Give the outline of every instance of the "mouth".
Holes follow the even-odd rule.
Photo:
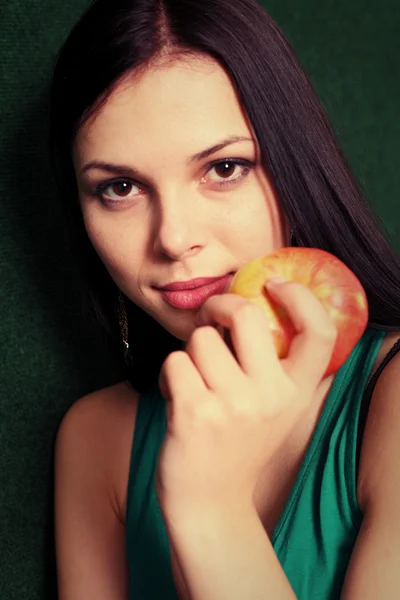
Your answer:
[[[235,273],[228,273],[227,275],[217,278],[207,278],[197,279],[186,282],[177,282],[158,289],[162,297],[169,305],[182,310],[191,310],[200,308],[205,301],[213,295],[220,294],[226,292]]]

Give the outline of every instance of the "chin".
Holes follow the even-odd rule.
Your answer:
[[[196,328],[195,319],[196,315],[196,311],[188,311],[183,314],[168,318],[165,314],[163,317],[152,315],[159,324],[163,328],[174,337],[184,343],[188,342],[192,334]]]
[[[196,326],[194,323],[194,317],[193,319],[193,323],[190,325],[174,326],[166,328],[170,334],[182,342],[186,344],[189,340],[192,334],[196,330]]]

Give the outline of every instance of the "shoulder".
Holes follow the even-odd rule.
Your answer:
[[[341,596],[343,600],[367,599],[377,598],[386,599],[398,597],[398,575],[400,555],[400,513],[398,509],[400,501],[400,446],[399,442],[400,430],[400,354],[396,354],[380,375],[374,390],[366,424],[361,452],[358,482],[358,497],[363,516],[362,523],[352,555]],[[379,366],[381,361],[400,336],[386,335],[382,349],[382,355],[375,366]]]
[[[132,388],[127,383],[123,382],[86,395],[75,402],[64,416],[57,435],[56,446],[56,471],[71,463],[78,461],[82,468],[82,473],[90,471],[92,481],[98,476],[106,482],[106,491],[113,500],[115,510],[124,521],[127,484],[128,480],[131,450],[133,441],[135,423],[139,397],[139,393]]]
[[[358,493],[360,505],[364,513],[369,505],[385,501],[389,493],[395,492],[393,485],[396,489],[396,500],[400,502],[400,480],[398,466],[400,462],[400,352],[392,358],[380,375],[374,390],[369,410],[362,444],[358,485]],[[374,367],[374,372],[386,355],[400,337],[400,331],[386,336]]]
[[[115,385],[95,391],[81,398],[74,403],[65,415],[61,424],[60,431],[74,429],[77,427],[84,427],[91,422],[92,426],[94,416],[97,424],[105,424],[111,420],[111,423],[119,419],[128,412],[135,413],[138,401],[139,394],[124,381]]]

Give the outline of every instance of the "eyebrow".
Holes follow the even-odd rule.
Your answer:
[[[239,136],[230,136],[230,137],[217,143],[211,147],[196,154],[189,158],[187,164],[189,165],[195,162],[198,162],[205,159],[226,147],[233,144],[246,141],[254,143],[254,139],[249,137]],[[88,163],[81,169],[80,174],[82,175],[91,169],[98,169],[135,178],[141,177],[138,171],[128,166],[119,165],[98,161],[93,161]]]

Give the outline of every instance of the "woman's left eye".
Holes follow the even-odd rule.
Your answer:
[[[236,159],[234,160],[226,160],[214,163],[208,173],[209,174],[215,172],[215,177],[210,177],[209,181],[216,183],[221,186],[236,184],[249,174],[254,165],[249,161]],[[207,177],[203,177],[202,182],[207,182]]]

